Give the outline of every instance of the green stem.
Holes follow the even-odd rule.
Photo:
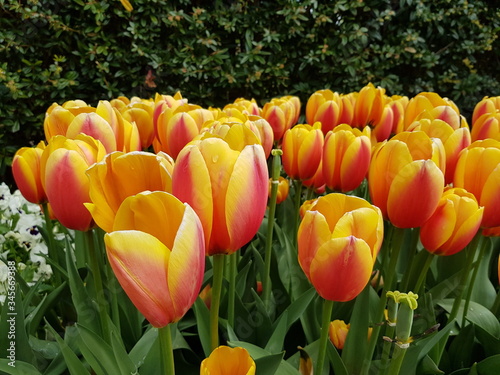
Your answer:
[[[262,294],[263,303],[268,311],[271,300],[271,283],[270,274],[272,254],[272,244],[274,229],[276,205],[278,191],[280,168],[281,170],[281,150],[272,150],[273,160],[271,173],[272,177],[271,188],[271,192],[269,202],[267,233],[265,248],[264,273],[262,276],[262,285],[263,289]]]
[[[405,233],[404,229],[393,227],[390,238],[392,251],[389,259],[389,264],[384,275],[384,287],[379,302],[377,313],[375,322],[379,322],[383,321],[384,313],[387,301],[387,291],[390,291],[396,271],[396,267],[400,251],[404,241]],[[367,359],[363,363],[361,374],[368,374],[369,368],[378,339],[381,327],[380,325],[374,325],[367,353]]]
[[[329,300],[324,300],[323,304],[322,321],[321,333],[319,345],[319,349],[317,361],[316,372],[317,374],[321,375],[324,365],[326,355],[326,351],[328,342],[328,334],[332,311],[334,302]]]
[[[408,250],[410,253],[409,257],[407,261],[407,267],[403,275],[403,278],[401,282],[400,291],[407,291],[410,278],[413,274],[413,271],[415,267],[414,260],[417,251],[416,250],[419,238],[419,228],[411,228],[411,234],[410,247]]]
[[[480,250],[476,260],[475,261],[473,267],[474,267],[471,278],[468,284],[468,288],[464,304],[462,319],[462,327],[464,326],[471,297],[477,275],[482,261],[484,257],[484,255],[490,244],[489,240],[488,240],[483,236],[481,236],[479,242],[478,246]]]
[[[382,355],[381,359],[381,363],[380,367],[379,374],[384,374],[387,372],[388,368],[389,358],[391,350],[393,346],[393,343],[386,341],[385,341],[383,345]],[[393,326],[389,325],[386,327],[385,336],[386,336],[390,338],[394,338],[395,327]]]
[[[101,272],[99,258],[95,248],[94,241],[93,230],[85,231],[85,238],[87,251],[90,259],[90,264],[91,270],[94,280],[94,284],[96,299],[98,307],[101,326],[104,339],[108,341],[110,340],[110,332],[108,324],[107,305],[104,296],[105,296],[104,292]]]
[[[171,335],[170,325],[166,326],[158,329],[158,333],[160,346],[160,357],[162,372],[162,374],[174,375],[175,371],[172,340]]]
[[[294,223],[295,223],[294,229],[295,235],[295,242],[296,244],[297,229],[299,224],[300,212],[302,189],[303,186],[301,181],[299,180],[294,180],[295,194],[295,202],[294,200],[295,206],[295,219]]]
[[[54,268],[59,271],[60,268],[59,255],[55,247],[54,241],[53,226],[52,220],[51,220],[49,212],[48,204],[44,203],[42,206],[45,222],[45,228],[47,232],[47,237],[48,241],[47,245],[49,258],[54,262],[55,266]],[[59,272],[53,272],[55,279],[56,284],[59,285],[60,281]]]
[[[418,294],[425,281],[428,271],[432,262],[434,258],[434,254],[430,252],[428,252],[426,260],[424,265],[420,273],[416,283],[415,285],[414,292]],[[428,250],[423,250],[426,251]]]
[[[219,311],[222,285],[224,270],[224,260],[225,262],[224,254],[214,254],[213,257],[213,273],[212,296],[210,312],[210,321],[211,343],[211,347],[212,351],[219,346],[219,338],[218,329]]]
[[[388,375],[398,375],[400,372],[401,366],[407,350],[406,348],[403,348],[398,345],[394,348],[394,350],[389,369]]]
[[[234,328],[235,303],[236,276],[237,272],[238,250],[232,254],[229,255],[229,277],[228,281],[229,285],[228,292],[228,324]]]

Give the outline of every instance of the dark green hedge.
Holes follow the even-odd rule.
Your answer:
[[[149,97],[155,93],[172,94],[179,89],[193,104],[222,106],[238,97],[256,98],[260,104],[273,97],[288,94],[299,95],[304,103],[314,91],[325,88],[340,92],[357,91],[369,82],[385,87],[389,94],[414,95],[422,91],[434,91],[455,101],[465,115],[469,115],[475,103],[485,96],[499,95],[500,15],[498,1],[432,0],[348,0],[326,1],[304,0],[247,1],[239,0],[194,1],[178,0],[131,0],[134,9],[129,13],[120,1],[59,0],[27,1],[0,0],[0,146],[4,168],[18,147],[34,144],[42,138],[42,125],[45,109],[53,102],[61,103],[70,99],[82,99],[94,105],[101,99],[110,99],[119,95]]]

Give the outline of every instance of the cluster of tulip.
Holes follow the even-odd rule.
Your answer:
[[[219,344],[219,305],[225,276],[228,299],[228,326],[234,328],[234,293],[239,250],[253,240],[267,216],[268,227],[264,271],[260,277],[264,287],[262,300],[267,307],[272,299],[269,273],[276,209],[294,191],[295,218],[292,222],[298,264],[325,304],[316,367],[319,374],[323,371],[328,333],[338,350],[343,349],[349,326],[331,323],[333,303],[354,300],[372,281],[383,287],[380,313],[385,308],[386,294],[396,283],[394,270],[399,251],[397,231],[418,227],[418,241],[431,254],[452,255],[464,249],[477,235],[494,236],[500,235],[500,97],[483,99],[474,110],[472,131],[454,103],[434,93],[421,93],[412,98],[387,96],[384,89],[368,85],[358,92],[345,95],[323,89],[312,94],[305,107],[305,124],[298,124],[302,106],[297,96],[276,97],[260,108],[254,100],[239,99],[223,108],[201,108],[179,95],[156,95],[154,100],[121,97],[92,107],[79,100],[53,105],[47,110],[44,125],[46,140],[35,147],[19,149],[11,164],[16,184],[28,201],[45,205],[43,209],[66,228],[89,233],[97,227],[103,231],[107,258],[93,262],[94,284],[99,288],[102,260],[109,265],[126,294],[151,325],[160,329],[160,343],[165,350],[165,369],[173,374],[169,324],[180,321],[194,304],[204,283],[211,283],[210,324],[210,344],[212,355],[201,364],[201,374],[254,374],[256,366],[248,354],[235,354]],[[412,287],[419,293],[433,258],[430,254],[421,277]],[[363,327],[365,340],[371,343],[367,356],[371,358],[379,330],[370,330],[368,341]],[[101,315],[102,336],[110,336],[106,315]],[[106,301],[97,301],[102,311]],[[381,249],[387,241],[387,249],[383,255]]]

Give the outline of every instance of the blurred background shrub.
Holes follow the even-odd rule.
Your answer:
[[[255,98],[261,105],[273,97],[291,94],[299,96],[304,104],[314,91],[326,88],[343,93],[359,90],[369,82],[387,88],[387,94],[414,95],[422,91],[434,91],[453,100],[468,118],[475,104],[485,96],[500,95],[499,65],[500,61],[500,10],[497,0],[434,0],[341,0],[327,1],[305,0],[211,0],[130,0],[131,10],[125,0],[23,0],[0,0],[0,177],[10,182],[9,167],[13,153],[20,147],[34,145],[43,138],[43,121],[45,110],[54,102],[61,104],[66,100],[81,99],[94,106],[101,99],[111,99],[120,95],[150,98],[157,92],[172,95],[178,90],[193,103],[205,106],[222,106],[238,97]]]

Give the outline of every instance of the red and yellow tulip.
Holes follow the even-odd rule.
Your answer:
[[[141,152],[126,153],[120,152],[114,152],[106,156],[104,160],[91,166],[87,171],[90,183],[90,189],[89,194],[91,203],[84,203],[90,212],[96,224],[106,232],[112,232],[115,215],[124,199],[144,191],[159,191],[172,192],[172,186],[171,177],[174,163],[172,158],[166,154],[161,152],[156,155],[151,153]]]
[[[421,92],[409,100],[405,110],[404,119],[404,131],[410,126],[410,124],[419,119],[418,117],[424,112],[432,112],[434,108],[442,106],[449,106],[459,116],[459,110],[453,101],[447,98],[442,98],[439,94],[432,92]]]
[[[85,231],[93,226],[92,216],[89,211],[85,208],[84,203],[90,202],[89,192],[90,184],[85,171],[93,164],[102,160],[106,156],[106,151],[102,143],[89,136],[80,134],[74,140],[61,136],[54,136],[44,150],[40,159],[42,182],[48,199],[55,216],[63,225],[70,229]]]
[[[269,176],[264,152],[261,145],[249,145],[244,147],[242,151],[233,150],[226,141],[218,138],[208,138],[203,140],[193,142],[185,147],[179,154],[174,167],[172,181],[173,194],[181,200],[190,204],[199,216],[204,228],[208,255],[232,253],[248,242],[257,232],[265,213],[268,197],[268,184]]]
[[[341,115],[344,109],[344,104],[339,94],[328,89],[317,91],[310,96],[306,105],[306,120],[308,124],[312,126],[318,121],[321,125],[321,129],[325,134],[336,127],[340,122]],[[352,114],[352,104],[350,108]],[[352,102],[347,101],[349,105]],[[345,110],[349,111],[349,107]],[[352,115],[350,119],[352,121]]]
[[[479,206],[474,195],[461,188],[451,188],[445,190],[434,213],[422,226],[420,232],[420,238],[423,246],[430,252],[439,255],[452,255],[462,250],[473,238],[479,229],[481,222],[484,208]]]
[[[292,100],[284,98],[274,98],[269,102],[265,103],[264,107],[262,108],[261,115],[264,119],[268,121],[273,131],[273,137],[275,142],[280,142],[285,132],[293,126],[297,117],[296,110],[296,105]]]
[[[500,172],[500,142],[493,139],[487,139],[485,140],[479,140],[474,142],[460,153],[458,159],[453,182],[455,187],[462,187],[475,196],[480,206],[484,206],[484,212],[481,227],[486,228],[500,226],[500,215],[498,214],[500,210]]]
[[[479,117],[474,123],[471,131],[471,135],[472,141],[488,139],[489,138],[494,139],[500,142],[500,109],[496,113],[487,113]]]
[[[366,126],[363,132],[356,128],[352,128],[348,125],[342,124],[326,134],[322,160],[323,174],[325,183],[330,189],[338,191],[347,192],[353,190],[359,186],[366,176],[370,165],[371,153],[370,128]]]
[[[432,215],[441,197],[444,186],[444,179],[445,159],[444,148],[440,140],[432,140],[422,131],[416,132],[401,132],[388,141],[380,143],[374,149],[368,175],[368,182],[370,194],[373,204],[380,208],[385,218],[390,220],[393,225],[400,228],[419,227]]]
[[[279,176],[278,181],[278,186],[276,202],[278,204],[282,203],[288,197],[289,191],[289,183],[287,179],[281,176]],[[270,178],[269,181],[269,197],[271,190],[272,178]]]
[[[485,97],[479,102],[478,102],[474,108],[472,116],[472,124],[474,124],[482,115],[487,114],[493,114],[500,110],[500,95],[495,97]]]
[[[383,219],[380,210],[363,199],[338,193],[333,193],[321,197],[309,204],[298,230],[298,251],[299,263],[304,272],[320,296],[330,301],[348,301],[356,297],[368,283],[376,257],[380,249],[383,238]]]
[[[320,123],[317,123],[313,126],[303,124],[297,125],[285,132],[283,139],[282,147],[283,153],[282,158],[283,168],[289,177],[296,180],[306,180],[312,178],[317,170],[321,161],[323,151],[324,137],[320,127]]]
[[[106,250],[110,264],[120,284],[135,306],[154,327],[163,327],[182,318],[192,305],[199,294],[203,278],[205,262],[204,236],[201,224],[194,210],[188,205],[181,202],[175,197],[165,192],[144,192],[124,200],[117,213],[112,232],[105,235]]]
[[[212,112],[197,105],[189,104],[184,104],[176,107],[166,107],[158,116],[156,132],[158,143],[155,144],[155,152],[164,151],[175,159],[184,146],[195,138],[200,132],[205,122],[214,119]]]
[[[40,166],[40,162],[41,156],[45,147],[45,143],[42,141],[35,147],[21,147],[15,154],[12,163],[12,171],[14,179],[19,190],[26,200],[32,203],[39,204],[46,202],[47,198],[42,184]]]
[[[422,119],[413,123],[408,127],[408,131],[423,131],[431,138],[439,138],[444,146],[446,158],[445,179],[445,183],[448,184],[452,183],[456,165],[459,153],[465,148],[469,146],[471,142],[471,135],[468,127],[465,126],[455,129],[446,122],[442,120],[438,119],[431,120],[427,119]]]
[[[202,361],[200,371],[200,375],[254,375],[256,370],[256,366],[254,361],[246,349],[239,347],[232,348],[227,346],[220,346],[211,353],[209,357]]]

